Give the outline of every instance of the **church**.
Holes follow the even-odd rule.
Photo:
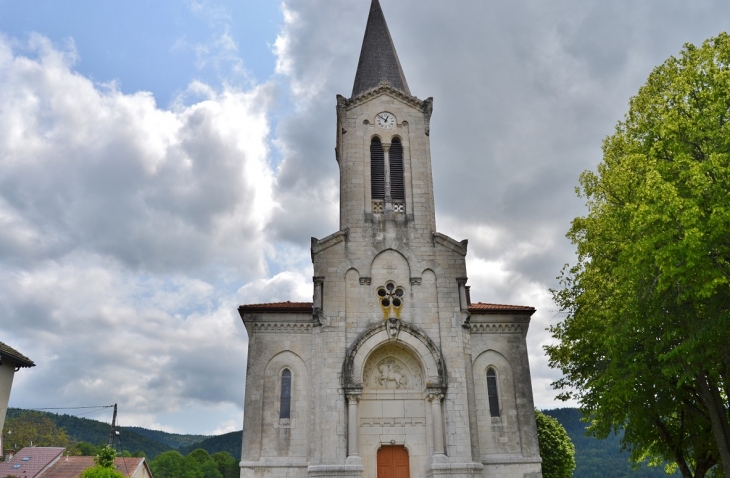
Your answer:
[[[542,478],[526,340],[533,307],[471,302],[465,260],[468,242],[455,240],[436,231],[430,145],[432,98],[421,100],[411,94],[378,0],[372,1],[351,97],[336,96],[336,157],[340,173],[340,230],[323,239],[312,238],[313,302],[252,304],[238,307],[249,338],[241,469],[241,477],[294,478],[332,477],[383,478],[429,477]]]

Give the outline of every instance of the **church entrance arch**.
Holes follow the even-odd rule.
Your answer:
[[[390,319],[371,327],[362,333],[349,348],[343,368],[343,384],[348,402],[348,461],[361,461],[365,469],[364,478],[423,476],[434,455],[443,453],[443,425],[441,402],[446,390],[446,373],[440,350],[424,332],[411,324],[397,319]]]
[[[377,455],[377,478],[410,478],[409,459],[408,453],[404,446],[384,446],[379,449]]]

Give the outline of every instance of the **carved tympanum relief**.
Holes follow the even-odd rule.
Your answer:
[[[424,384],[422,368],[418,360],[407,350],[400,347],[390,346],[375,352],[366,363],[363,374],[363,386],[365,390],[424,390]]]

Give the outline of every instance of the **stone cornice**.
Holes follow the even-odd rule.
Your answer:
[[[313,325],[312,323],[292,322],[253,322],[251,325],[253,331],[259,333],[263,332],[280,333],[307,333],[311,331]]]
[[[409,95],[391,86],[387,81],[383,81],[379,85],[352,98],[345,100],[344,104],[347,110],[349,110],[371,100],[380,95],[386,94],[407,104],[417,109],[425,112],[428,108],[428,101],[421,100],[414,96]]]
[[[527,331],[528,323],[476,323],[472,322],[469,327],[472,334],[523,334]]]

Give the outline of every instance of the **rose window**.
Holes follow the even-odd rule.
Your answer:
[[[379,287],[376,294],[378,295],[380,304],[384,314],[384,319],[389,319],[394,311],[395,317],[400,318],[400,312],[404,304],[404,297],[405,293],[403,288],[392,282],[387,282],[384,287]]]

